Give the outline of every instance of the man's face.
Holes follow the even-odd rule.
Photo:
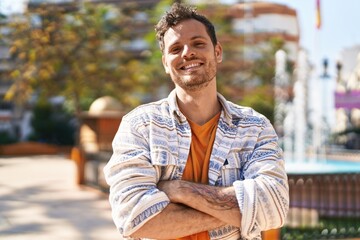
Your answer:
[[[190,19],[181,22],[167,31],[164,36],[164,50],[162,59],[165,70],[171,77],[174,83],[185,90],[197,90],[207,86],[209,82],[216,79],[217,63],[222,62],[222,49],[220,44],[218,44],[214,47],[204,25],[200,22],[194,19]]]

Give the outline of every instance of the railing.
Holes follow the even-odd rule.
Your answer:
[[[289,175],[289,180],[290,208],[286,226],[282,230],[281,239],[342,239],[347,238],[360,237],[360,173],[347,174],[293,175]]]

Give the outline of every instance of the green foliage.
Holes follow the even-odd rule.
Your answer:
[[[275,73],[275,53],[279,50],[284,48],[284,42],[282,39],[278,38],[271,38],[269,42],[269,46],[259,50],[261,57],[260,57],[254,61],[252,68],[250,70],[250,76],[254,78],[258,78],[261,82],[263,84],[273,84],[273,80]]]
[[[150,31],[146,34],[144,38],[149,46],[149,50],[143,53],[144,58],[142,71],[144,83],[146,87],[144,93],[150,93],[151,95],[149,100],[154,100],[159,98],[157,95],[158,89],[164,86],[170,86],[172,82],[168,75],[165,73],[164,68],[162,62],[162,54],[159,45],[157,41],[155,32],[154,27],[157,23],[162,15],[169,10],[174,0],[161,0],[154,8],[147,11],[149,18],[149,25],[151,25]]]
[[[337,133],[337,135],[342,136],[340,135],[345,135],[351,133],[356,134],[360,134],[360,127],[351,127],[353,128],[349,128],[341,132]]]
[[[360,230],[359,226],[360,222],[359,218],[349,217],[329,217],[325,218],[320,218],[318,226],[313,228],[309,227],[298,227],[300,228],[283,227],[281,230],[281,239],[286,240],[294,240],[323,239],[358,239],[360,236]]]
[[[227,13],[228,7],[216,6],[216,11],[210,10],[207,4],[199,7],[214,23],[216,27],[219,41],[220,41],[223,49],[223,61],[219,66],[217,77],[218,90],[227,98],[242,105],[251,107],[263,114],[273,122],[274,114],[274,93],[273,89],[275,72],[275,53],[280,49],[284,49],[285,42],[280,38],[271,38],[266,43],[256,48],[253,45],[253,54],[257,56],[255,59],[244,59],[245,53],[245,47],[251,47],[246,45],[245,37],[244,35],[233,32],[231,18],[227,17]],[[287,72],[292,73],[292,64],[289,60],[287,63]]]
[[[345,129],[345,130],[335,134],[331,137],[333,137],[333,141],[338,144],[344,144],[344,146],[348,149],[360,149],[360,127],[358,127],[354,126],[356,127],[352,127]]]
[[[127,110],[142,102],[145,95],[148,100],[156,99],[159,88],[172,85],[171,81],[164,71],[161,61],[161,54],[154,33],[153,27],[159,19],[174,1],[170,0],[162,0],[152,9],[144,10],[149,17],[149,22],[138,22],[134,17],[141,10],[134,5],[130,4],[123,8],[102,4],[85,4],[84,8],[73,11],[67,11],[57,6],[48,5],[24,16],[24,20],[11,23],[12,33],[7,41],[12,43],[11,48],[11,53],[15,63],[14,69],[6,78],[11,79],[13,83],[6,95],[7,99],[21,103],[25,102],[31,97],[35,95],[42,99],[47,99],[52,96],[62,95],[66,100],[66,108],[77,115],[83,110],[87,110],[89,106],[96,98],[107,95],[117,98]],[[257,93],[246,89],[244,83],[255,78],[260,79],[260,87],[264,85],[271,85],[275,69],[274,53],[285,44],[278,39],[270,39],[270,47],[261,51],[261,57],[250,65],[241,64],[244,39],[232,33],[232,27],[230,19],[226,17],[226,8],[219,6],[215,12],[205,6],[199,6],[199,10],[209,16],[215,25],[224,50],[224,61],[220,66],[218,77],[218,83],[220,91],[231,100],[250,104],[263,113],[268,111],[273,100],[265,100],[255,96],[247,96],[247,92]],[[128,47],[134,38],[146,40],[149,46],[148,50],[141,52],[135,52],[129,51]],[[235,92],[234,89],[245,89],[241,94]],[[271,119],[271,114],[264,113]]]
[[[15,137],[14,137],[6,131],[0,131],[0,145],[11,144],[16,142],[17,141]]]
[[[78,114],[84,105],[81,99],[89,99],[93,100],[101,96],[108,95],[113,96],[122,102],[125,107],[132,107],[138,103],[133,92],[142,91],[148,80],[144,78],[140,70],[144,64],[136,58],[132,52],[127,51],[127,47],[133,36],[134,25],[132,16],[133,12],[127,12],[109,5],[97,4],[85,4],[84,8],[71,12],[67,12],[57,6],[52,6],[41,7],[34,12],[25,15],[25,20],[11,23],[12,34],[10,35],[12,44],[11,53],[15,63],[15,67],[8,77],[13,80],[13,84],[7,93],[6,98],[14,101],[25,102],[34,94],[43,99],[59,95],[64,96],[70,105],[69,109]],[[33,19],[37,19],[36,24]]]
[[[62,107],[57,106],[55,107],[51,105],[47,102],[40,102],[33,108],[33,116],[31,120],[31,124],[33,131],[29,139],[30,140],[49,143],[53,144],[64,145],[74,145],[75,141],[75,125],[71,124],[72,120],[71,116],[64,111]]]
[[[274,109],[275,105],[274,92],[274,81],[276,63],[275,62],[275,53],[280,49],[284,49],[284,41],[279,38],[271,38],[268,45],[260,49],[260,48],[256,50],[259,55],[254,61],[246,63],[238,70],[240,78],[243,78],[239,82],[234,84],[233,82],[224,87],[225,91],[234,92],[233,88],[241,89],[241,97],[238,101],[240,105],[248,106],[263,114],[273,123],[274,121]],[[286,70],[291,74],[293,64],[288,60]],[[230,78],[235,76],[230,74]],[[229,52],[227,53],[231,55],[233,53]],[[234,59],[234,56],[230,57]]]
[[[255,88],[248,92],[244,93],[244,96],[240,104],[244,106],[248,106],[251,107],[258,112],[264,115],[272,122],[273,122],[274,118],[274,105],[273,88],[270,84],[265,86],[260,86]]]

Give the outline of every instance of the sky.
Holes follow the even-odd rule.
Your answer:
[[[307,50],[311,62],[315,67],[319,65],[321,69],[323,59],[327,58],[329,62],[329,70],[335,69],[336,60],[339,60],[341,50],[356,45],[360,45],[360,30],[357,29],[360,22],[360,0],[321,0],[321,13],[322,25],[320,29],[316,29],[315,23],[316,9],[316,0],[266,0],[264,1],[283,4],[289,6],[297,11],[300,27],[300,43],[303,48]],[[23,9],[23,2],[28,0],[0,0],[0,12],[4,13],[15,12],[21,12]],[[225,3],[232,3],[237,2],[236,0],[221,0]]]

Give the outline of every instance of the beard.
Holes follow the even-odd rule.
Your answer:
[[[171,78],[174,83],[185,90],[192,91],[194,91],[199,90],[208,86],[211,81],[215,78],[217,71],[217,63],[215,59],[210,60],[208,64],[201,65],[204,70],[200,72],[199,70],[192,72],[188,74],[171,74]],[[191,59],[187,61],[194,60],[196,59]]]

